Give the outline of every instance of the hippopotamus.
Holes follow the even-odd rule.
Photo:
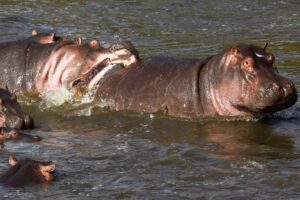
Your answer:
[[[63,86],[69,89],[75,88],[77,85],[88,84],[87,86],[91,88],[95,86],[99,77],[98,72],[108,64],[120,64],[126,68],[135,63],[138,59],[133,45],[127,42],[105,48],[101,46],[97,40],[92,40],[87,43],[83,43],[81,38],[77,38],[75,42],[69,40],[64,37],[58,37],[54,35],[50,35],[33,32],[31,37],[24,39],[11,42],[0,43],[0,68],[4,73],[0,73],[0,85],[9,85],[10,88],[18,92],[43,94],[52,91],[57,91]],[[47,42],[41,42],[45,40]]]
[[[30,129],[34,127],[34,123],[31,117],[23,111],[19,103],[18,103],[16,94],[12,93],[7,89],[9,88],[1,88],[0,86],[0,128],[2,127],[6,127],[18,129]]]
[[[177,58],[161,56],[152,56],[141,59],[137,65],[128,69],[121,70],[108,77],[98,87],[94,101],[97,105],[108,107],[114,110],[129,110],[141,112],[152,113],[159,112],[173,117],[190,118],[227,116],[230,117],[254,117],[259,116],[265,113],[272,113],[292,106],[297,100],[297,94],[294,83],[286,77],[280,75],[275,63],[275,56],[271,53],[267,52],[266,47],[260,47],[252,45],[241,44],[227,49],[216,55],[210,56],[204,59],[199,59]]]
[[[10,155],[9,158],[9,163],[12,167],[5,172],[0,175],[0,183],[10,186],[15,187],[25,186],[26,185],[36,183],[48,183],[54,180],[54,176],[53,174],[55,170],[55,164],[52,162],[43,162],[30,159],[25,159],[18,161],[14,156]]]

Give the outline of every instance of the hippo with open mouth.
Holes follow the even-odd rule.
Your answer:
[[[69,41],[64,37],[59,37],[53,34],[44,34],[33,31],[31,37],[15,41],[0,43],[0,69],[4,72],[0,74],[0,86],[8,85],[10,89],[23,92],[43,94],[52,91],[58,91],[63,85],[70,89],[79,85],[84,85],[88,88],[93,88],[97,83],[99,78],[98,74],[107,64],[120,64],[124,67],[127,68],[137,62],[138,56],[133,46],[130,42],[125,42],[105,48],[101,46],[97,40],[93,40],[88,43],[83,43],[81,39],[77,38],[76,42]]]
[[[134,67],[122,70],[108,77],[99,87],[96,94],[94,104],[106,105],[115,110],[129,110],[153,113],[159,111],[171,116],[186,118],[210,117],[223,116],[238,116],[247,117],[256,116],[265,113],[272,113],[289,107],[296,103],[297,99],[297,94],[294,83],[290,80],[280,75],[275,64],[275,58],[273,54],[266,51],[266,46],[263,48],[251,45],[238,45],[216,55],[203,59],[188,59],[157,56],[141,59],[140,63]]]

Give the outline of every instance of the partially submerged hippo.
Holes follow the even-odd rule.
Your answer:
[[[55,170],[55,164],[51,162],[42,162],[29,159],[24,159],[19,161],[14,157],[11,154],[9,157],[9,163],[12,167],[7,171],[1,174],[0,177],[0,183],[10,186],[17,187],[23,186],[34,183],[45,183],[50,182],[54,180],[54,178],[53,174]]]
[[[134,54],[136,51],[132,45],[122,45],[117,48],[110,47],[106,48],[101,47],[99,42],[95,40],[85,44],[82,43],[81,39],[77,39],[75,43],[67,40],[62,37],[58,39],[54,36],[47,42],[42,42],[38,35],[46,40],[44,34],[33,33],[33,35],[27,39],[13,42],[0,43],[0,69],[4,72],[0,74],[0,85],[9,85],[10,88],[18,91],[27,92],[45,93],[58,90],[64,85],[69,89],[81,83],[86,84],[87,87],[93,87],[99,78],[98,72],[107,65],[112,63],[116,64],[118,63],[127,68],[137,61],[137,55]]]
[[[31,142],[40,141],[42,138],[38,136],[35,136],[24,133],[22,131],[15,129],[14,129],[7,127],[0,127],[0,143],[2,143],[8,140],[12,140],[16,141],[19,140],[23,140]]]
[[[22,110],[18,102],[17,103],[17,98],[15,94],[11,93],[7,88],[1,88],[0,86],[0,128],[3,127],[7,127],[19,129],[29,129],[34,127],[34,124],[32,118]]]
[[[275,58],[273,54],[266,52],[266,47],[262,48],[251,45],[241,45],[227,49],[221,53],[202,60],[196,59],[182,59],[167,57],[150,57],[141,60],[140,64],[129,69],[122,70],[110,76],[99,87],[97,91],[94,103],[108,106],[113,109],[118,110],[131,110],[151,113],[161,111],[168,115],[176,117],[193,118],[209,116],[254,116],[264,113],[270,113],[287,108],[294,104],[297,100],[297,95],[295,87],[292,81],[280,75],[275,64]]]

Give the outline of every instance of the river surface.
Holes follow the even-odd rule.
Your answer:
[[[27,157],[42,160],[51,160],[57,164],[56,180],[52,184],[29,186],[18,189],[0,186],[0,199],[181,199],[300,199],[300,118],[299,99],[296,106],[270,117],[259,120],[208,120],[188,121],[140,113],[106,111],[87,108],[80,105],[72,106],[68,103],[58,106],[53,105],[48,100],[28,97],[18,97],[24,107],[34,118],[38,128],[25,132],[42,136],[44,140],[34,143],[22,142],[6,142],[4,147],[0,152],[0,173],[8,168],[7,155],[14,154],[18,159]],[[280,72],[294,81],[299,91],[300,85],[300,5],[298,1],[260,1],[256,0],[248,1],[189,0],[157,1],[143,0],[66,1],[60,0],[42,1],[8,1],[0,0],[0,37],[2,42],[30,35],[33,28],[71,37],[82,36],[86,40],[97,38],[103,45],[122,40],[131,40],[142,55],[157,54],[201,58],[218,52],[225,48],[238,43],[251,43],[261,46],[270,41],[268,49],[275,54],[278,67]]]

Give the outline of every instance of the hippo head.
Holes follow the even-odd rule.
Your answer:
[[[294,83],[286,78],[280,75],[275,64],[275,58],[273,54],[266,52],[267,43],[264,48],[251,45],[241,45],[233,47],[211,59],[207,64],[217,66],[209,70],[210,78],[205,80],[206,82],[210,81],[210,94],[213,106],[219,115],[240,116],[251,116],[263,113],[275,112],[287,108],[296,103],[297,99],[297,94]]]
[[[55,164],[51,162],[42,162],[29,159],[25,159],[18,161],[14,156],[10,155],[9,158],[9,163],[11,166],[11,168],[0,176],[0,182],[1,182],[7,185],[16,187],[21,186],[32,183],[40,183],[49,182],[54,180],[53,172],[55,171]]]
[[[15,94],[9,92],[8,89],[0,88],[0,127],[8,127],[12,128],[21,129],[33,128],[34,125],[31,117],[25,113],[23,111],[17,101],[17,98]]]

